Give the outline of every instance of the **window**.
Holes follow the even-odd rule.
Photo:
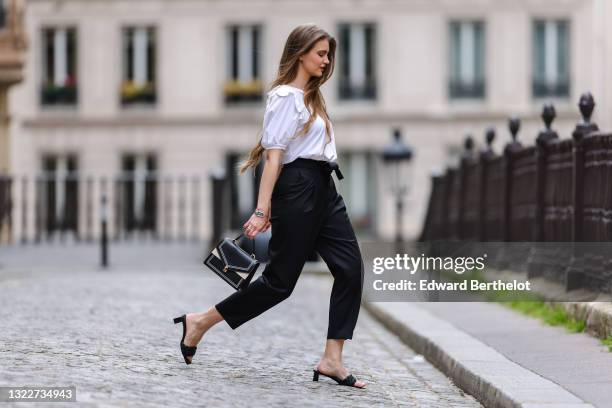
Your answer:
[[[156,223],[156,193],[157,189],[156,168],[156,157],[152,154],[140,153],[142,154],[131,154],[124,154],[122,161],[123,183],[122,195],[124,202],[122,218],[123,224],[128,232],[135,230],[148,230],[155,231]]]
[[[123,76],[121,86],[121,101],[123,105],[140,104],[154,104],[156,101],[156,54],[155,31],[153,27],[129,27],[124,29],[123,34]]]
[[[533,39],[533,74],[532,91],[534,97],[565,97],[569,96],[569,88],[570,84],[569,73],[569,25],[567,21],[546,21],[538,20],[534,22]]]
[[[224,94],[226,103],[262,101],[262,83],[260,77],[260,36],[261,28],[256,25],[243,25],[241,26],[233,25],[227,28],[226,37],[227,44],[226,77],[226,81],[224,85]]]
[[[450,23],[450,61],[449,94],[450,98],[483,98],[485,93],[484,60],[484,23],[476,21],[456,21]]]
[[[376,99],[377,90],[376,87],[376,77],[375,66],[376,56],[375,52],[376,32],[374,24],[366,23],[354,23],[350,24],[340,24],[339,29],[339,54],[338,62],[340,66],[339,85],[339,98],[347,100],[350,99]]]
[[[346,203],[349,216],[356,231],[361,233],[374,231],[375,227],[376,201],[378,194],[376,187],[376,179],[375,164],[376,154],[367,151],[363,152],[353,151],[355,152],[344,152],[339,154],[338,163],[345,177],[344,181],[337,184],[340,193],[343,197]]]
[[[76,103],[77,99],[77,82],[76,31],[74,28],[57,27],[53,28],[45,28],[42,32],[42,76],[41,101],[43,105],[72,105]]]
[[[48,233],[59,230],[63,231],[68,230],[77,231],[78,219],[78,185],[77,160],[75,154],[49,154],[42,157],[42,186],[43,190],[39,196],[42,201],[39,205],[43,210],[41,223]]]

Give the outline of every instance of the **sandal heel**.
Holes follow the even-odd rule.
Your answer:
[[[185,363],[189,365],[192,362],[186,357],[192,357],[195,355],[197,348],[196,346],[187,346],[183,343],[186,335],[186,315],[182,315],[173,319],[174,324],[182,323],[183,329],[183,334],[180,343],[180,347],[181,353],[184,358]]]
[[[321,375],[329,378],[337,382],[339,385],[355,387],[356,388],[366,388],[364,387],[366,386],[362,387],[354,386],[357,381],[357,379],[351,374],[350,374],[346,377],[343,379],[341,379],[335,376],[326,374],[314,369],[313,381],[318,381],[319,375]]]

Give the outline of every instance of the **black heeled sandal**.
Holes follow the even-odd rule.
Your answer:
[[[346,378],[342,379],[342,380],[335,376],[325,374],[315,369],[314,370],[313,381],[318,381],[320,375],[330,378],[334,380],[340,385],[347,386],[351,386],[357,388],[365,388],[365,386],[363,387],[359,387],[354,385],[357,381],[357,379],[351,374],[349,374]]]
[[[186,334],[186,315],[182,315],[182,316],[174,318],[174,323],[177,324],[181,322],[183,323],[183,335],[180,344],[181,352],[184,358],[186,364],[191,364],[191,361],[186,357],[191,357],[195,355],[197,348],[196,346],[185,346],[184,341]]]

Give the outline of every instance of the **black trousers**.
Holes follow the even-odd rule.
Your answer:
[[[364,270],[360,250],[342,198],[338,193],[331,175],[332,167],[326,162],[299,158],[283,167],[274,188],[271,199],[271,238],[269,242],[269,261],[261,276],[241,291],[237,291],[217,304],[216,308],[233,330],[286,299],[291,295],[308,256],[316,250],[329,268],[334,278],[329,307],[327,339],[352,339],[359,312],[363,287]]]

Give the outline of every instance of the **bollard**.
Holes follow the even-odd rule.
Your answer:
[[[108,268],[108,245],[107,222],[108,218],[107,199],[106,195],[103,195],[101,199],[101,264],[102,268]]]

